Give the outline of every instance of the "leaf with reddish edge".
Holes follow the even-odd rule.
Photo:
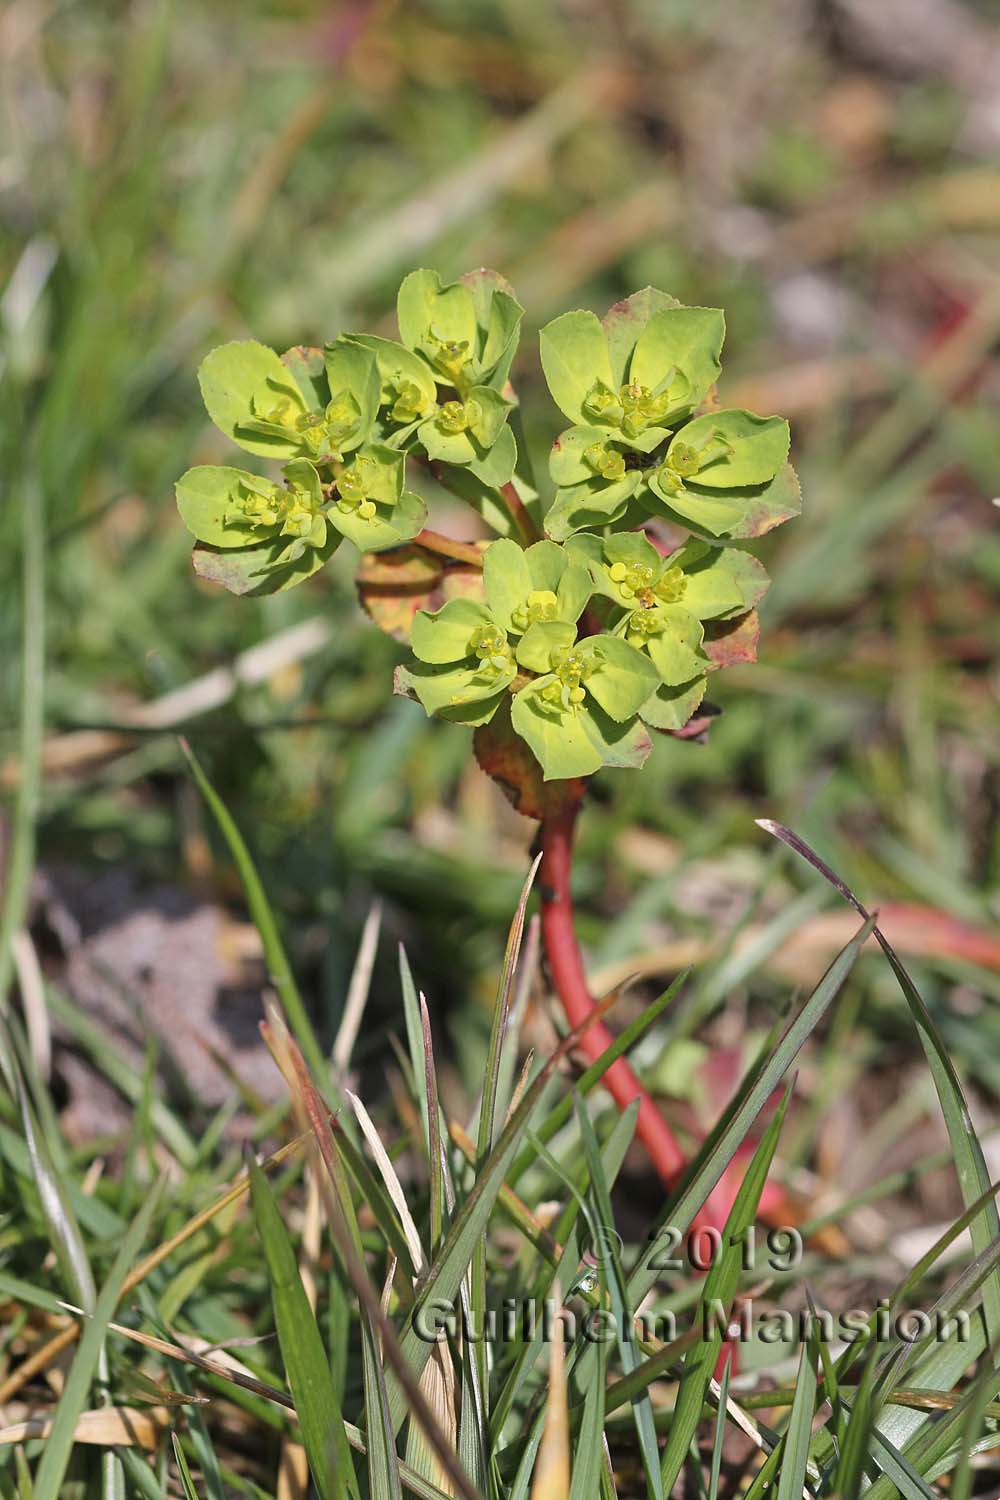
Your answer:
[[[419,547],[404,546],[381,553],[363,555],[356,577],[359,600],[366,613],[381,630],[404,643],[409,641],[412,621],[418,610],[436,607],[431,598],[441,585],[445,569],[441,559]]]
[[[647,287],[615,303],[604,317],[602,323],[608,342],[613,372],[617,384],[621,384],[626,377],[629,361],[638,338],[654,315],[665,308],[677,307],[681,305],[676,298],[653,287]]]
[[[743,663],[756,662],[760,633],[759,617],[757,610],[753,609],[730,620],[707,622],[703,650],[711,664],[709,671]]]
[[[517,812],[540,821],[551,811],[555,799],[578,800],[583,794],[584,780],[576,779],[543,783],[541,767],[527,744],[512,728],[508,704],[502,704],[490,722],[477,728],[473,737],[474,752],[480,768],[499,785]]]

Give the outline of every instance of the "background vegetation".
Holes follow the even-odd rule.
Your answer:
[[[400,1028],[394,940],[402,939],[434,1017],[444,1097],[467,1115],[482,1068],[502,946],[534,834],[469,761],[467,735],[388,695],[397,648],[357,610],[346,557],[291,595],[242,601],[195,583],[171,491],[178,473],[221,452],[198,401],[194,368],[213,343],[250,334],[278,347],[387,323],[400,274],[421,263],[450,276],[486,263],[508,275],[528,311],[517,377],[537,469],[559,425],[534,360],[536,326],[571,305],[598,309],[646,282],[728,312],[726,402],[789,415],[807,509],[760,550],[776,582],[764,605],[762,662],[725,673],[707,745],[660,739],[644,773],[603,772],[583,820],[578,889],[595,987],[640,973],[640,998],[694,964],[671,1025],[637,1055],[690,1140],[712,1123],[767,1029],[796,992],[807,993],[857,925],[834,893],[754,826],[774,817],[804,835],[871,906],[911,968],[967,1089],[992,1176],[1000,1176],[1000,1009],[996,533],[1000,224],[999,12],[989,3],[821,0],[637,1],[422,0],[412,4],[13,3],[0,15],[0,287],[3,509],[0,515],[0,780],[12,810],[31,756],[32,709],[45,708],[31,930],[51,991],[33,1035],[67,1177],[130,1216],[156,1153],[145,1070],[188,1144],[204,1136],[180,1199],[191,1212],[234,1165],[225,1143],[283,1092],[254,1035],[263,970],[239,885],[176,745],[184,731],[251,846],[322,1038],[336,1035],[361,929],[376,897],[384,911],[371,997],[353,1059],[376,1117],[403,1091],[387,1034]],[[823,1293],[888,1285],[962,1208],[930,1079],[902,993],[883,959],[865,955],[804,1060],[778,1168],[808,1218],[897,1173],[891,1188],[828,1243]],[[38,1268],[39,1220],[21,1206],[9,1139],[0,1255],[16,1277]],[[160,1318],[228,1338],[247,1313],[212,1277],[192,1309],[181,1286]],[[44,684],[22,642],[23,535],[44,547]],[[14,1301],[0,1359],[15,1366],[38,1332]],[[230,1433],[226,1461],[269,1486],[269,1453],[246,1456]],[[91,1037],[88,1021],[128,1038],[118,1075]],[[634,1157],[638,1238],[659,1201]],[[541,1003],[526,1036],[544,1046],[553,1036]],[[107,1273],[107,1235],[90,1222],[100,1275]],[[3,1129],[21,1139],[9,1099]]]

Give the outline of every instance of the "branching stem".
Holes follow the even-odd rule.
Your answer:
[[[441,556],[466,563],[481,570],[483,554],[481,549],[474,544],[461,542],[436,531],[425,528],[416,535],[413,544]]]

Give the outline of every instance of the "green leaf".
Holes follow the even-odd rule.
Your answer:
[[[446,426],[447,406],[462,404],[450,403],[419,425],[418,434],[429,458],[459,465],[477,463],[482,465],[505,425],[511,405],[499,393],[487,386],[475,386],[468,391],[465,403],[467,411],[472,406],[478,413],[465,431],[451,432]],[[509,462],[509,452],[501,453],[501,468],[505,473]],[[513,456],[516,462],[516,444]],[[480,467],[479,477],[484,477]]]
[[[541,766],[544,780],[568,779],[592,774],[603,765],[633,769],[643,765],[652,744],[645,729],[634,717],[628,722],[620,722],[606,713],[595,696],[573,709],[565,709],[544,699],[541,695],[545,688],[559,680],[553,675],[546,675],[533,680],[515,696],[511,706],[511,720],[514,728],[527,743]],[[596,671],[587,684],[588,690],[596,675]]]
[[[603,765],[614,768],[639,769],[645,762],[652,748],[652,742],[644,725],[636,718],[624,723],[618,722],[605,713],[594,699],[589,699],[581,710],[585,731],[600,753]]]
[[[411,637],[412,650],[419,660],[431,664],[457,663],[470,657],[470,638],[477,629],[494,623],[492,613],[484,606],[466,598],[458,598],[449,601],[435,612],[419,611],[414,618]]]
[[[658,470],[649,475],[651,489],[644,492],[643,497],[654,514],[666,511],[668,519],[679,520],[698,535],[735,541],[756,538],[801,513],[801,492],[797,476],[791,465],[786,464],[767,485],[740,488],[724,493],[701,487],[698,483],[688,481],[683,492],[671,494]]]
[[[367,441],[378,413],[381,397],[381,378],[377,360],[373,351],[348,338],[341,338],[325,347],[324,357],[331,402],[335,405],[344,392],[358,404],[357,424],[353,432],[339,441],[339,451],[346,453],[353,451]]]
[[[718,1500],[724,1439],[726,1431],[730,1376],[732,1365],[731,1351],[727,1356],[720,1382],[717,1416],[710,1469],[708,1491],[708,1500]]]
[[[34,1500],[59,1500],[73,1445],[75,1428],[88,1396],[107,1333],[107,1328],[114,1315],[125,1281],[145,1238],[161,1195],[163,1184],[162,1177],[154,1186],[123,1238],[91,1315],[86,1321],[79,1344],[63,1386],[50,1433],[44,1447],[34,1483]]]
[[[476,317],[473,297],[469,287],[459,282],[444,286],[437,271],[419,268],[407,275],[400,286],[397,298],[397,319],[403,344],[412,349],[432,347],[431,334],[444,341],[467,342],[470,356],[476,352]]]
[[[565,430],[554,440],[549,456],[549,472],[554,483],[563,488],[583,483],[601,481],[602,477],[592,464],[587,462],[584,455],[597,445],[606,447],[611,453],[621,453],[621,449],[611,439],[612,435],[608,430],[589,425],[578,425]]]
[[[775,1044],[763,1052],[690,1165],[677,1196],[667,1201],[659,1224],[669,1223],[683,1234],[691,1225],[697,1212],[720,1179],[753,1122],[812,1031],[817,1026],[845,982],[875,923],[868,921],[838,955],[808,999],[788,1023]],[[637,1305],[655,1284],[659,1273],[650,1264],[660,1243],[653,1237],[640,1255],[629,1278],[633,1305]]]
[[[660,605],[655,612],[664,625],[661,630],[648,638],[647,649],[659,680],[670,688],[689,682],[705,670],[706,658],[701,649],[704,633],[701,623],[684,605]]]
[[[633,351],[638,340],[651,318],[666,308],[677,308],[681,305],[676,298],[653,287],[646,287],[615,303],[602,320],[610,355],[612,371],[612,383],[616,388],[626,383]]]
[[[802,1348],[792,1408],[783,1444],[783,1455],[778,1482],[776,1500],[799,1500],[803,1493],[809,1454],[812,1422],[816,1405],[817,1383],[816,1350],[810,1342]]]
[[[632,1374],[639,1362],[632,1327],[632,1314],[619,1246],[614,1230],[614,1219],[610,1192],[604,1174],[597,1141],[591,1121],[579,1097],[575,1095],[574,1102],[581,1139],[588,1168],[597,1224],[606,1231],[602,1248],[610,1311],[617,1331],[619,1354],[625,1374]],[[656,1500],[663,1500],[665,1490],[661,1479],[655,1423],[649,1391],[645,1390],[633,1399],[632,1406],[640,1452],[646,1477],[646,1492]]]
[[[766,591],[769,580],[763,566],[748,553],[732,548],[713,548],[695,540],[691,540],[669,557],[668,564],[682,568],[685,576],[684,590],[680,601],[685,609],[701,620],[726,617],[752,607]]]
[[[554,500],[545,516],[544,523],[547,534],[556,541],[563,541],[576,532],[589,528],[601,528],[620,518],[626,510],[629,502],[643,484],[644,474],[639,470],[627,471],[624,480],[613,483],[594,481],[557,490]]]
[[[598,655],[598,664],[586,681],[586,689],[611,718],[620,723],[631,719],[657,687],[657,672],[649,658],[620,638],[608,635],[601,635],[595,638]]]
[[[410,685],[427,713],[471,725],[477,725],[489,722],[503,698],[506,690],[514,678],[516,670],[512,659],[509,671],[488,674],[477,668],[467,666],[434,665],[417,662],[411,663],[408,669]]]
[[[248,424],[261,420],[262,414],[286,402],[290,419],[306,412],[308,407],[294,376],[273,350],[255,340],[230,342],[211,351],[199,367],[198,378],[205,406],[211,419],[222,432],[248,451],[270,457],[292,457],[303,452],[303,443],[293,430],[287,434],[255,432]]]
[[[436,403],[437,389],[433,373],[421,357],[398,342],[373,335],[351,334],[343,336],[344,341],[360,346],[374,354],[381,385],[380,400],[381,404],[394,401],[402,384],[416,384],[429,409]]]
[[[279,1345],[313,1480],[321,1500],[342,1500],[359,1494],[341,1412],[320,1333],[302,1282],[293,1248],[265,1175],[248,1149],[247,1164],[254,1217],[265,1255]]]
[[[530,574],[530,586],[534,590],[558,593],[566,572],[571,561],[565,549],[557,543],[547,540],[543,540],[533,544],[525,550],[524,555]]]
[[[468,467],[473,474],[485,484],[493,488],[498,488],[511,482],[516,469],[518,452],[514,432],[506,423],[500,430],[493,444],[485,454],[470,461]]]
[[[571,564],[566,567],[556,590],[558,618],[573,622],[578,621],[594,592],[593,583],[589,570],[582,566]],[[539,546],[554,545],[549,543],[540,543]]]
[[[480,379],[498,390],[504,387],[517,347],[523,310],[507,280],[493,270],[482,268],[464,275],[460,280],[471,292],[482,345],[477,361]]]
[[[674,488],[671,482],[672,476],[659,468],[646,473],[647,487],[641,494],[642,503],[652,515],[661,517],[666,509],[667,519],[677,520],[702,534],[715,538],[723,536],[732,537],[743,534],[752,496],[742,493],[724,494],[699,488],[687,482],[682,490]]]
[[[600,322],[593,312],[580,310],[565,313],[542,328],[539,337],[540,357],[548,388],[556,404],[574,424],[586,424],[587,420],[582,410],[582,404],[598,381],[610,386],[615,384],[605,334]]]
[[[363,553],[378,553],[397,547],[417,537],[427,522],[427,507],[422,498],[414,492],[404,490],[393,505],[383,505],[376,500],[377,516],[367,520],[355,514],[342,512],[335,506],[326,514],[329,525],[352,542]]]
[[[576,639],[575,624],[561,621],[536,621],[530,625],[516,647],[516,658],[519,665],[539,674],[548,674],[552,669],[551,655],[556,649],[572,646]]]
[[[685,726],[702,703],[707,686],[707,679],[704,675],[675,686],[661,685],[657,690],[644,704],[640,712],[642,720],[651,727],[665,731],[677,731]]]
[[[200,1500],[179,1438],[176,1432],[171,1431],[171,1442],[185,1500]]]
[[[529,560],[529,554],[512,540],[502,538],[490,544],[483,556],[483,577],[485,594],[496,622],[505,630],[512,630],[512,616],[524,604],[533,588],[548,586],[535,584]]]
[[[802,508],[801,489],[795,469],[787,462],[769,483],[762,488],[745,491],[746,505],[743,517],[727,533],[733,539],[752,539],[765,534],[775,527],[800,514]]]
[[[967,1208],[978,1201],[989,1187],[989,1175],[981,1145],[972,1126],[967,1100],[947,1047],[930,1011],[895,951],[877,925],[873,932],[887,959],[908,1006],[929,1066],[946,1126],[963,1200]],[[849,887],[799,836],[771,820],[759,820],[762,827],[789,847],[824,877],[861,916],[868,918],[868,912]],[[970,1226],[970,1237],[978,1258],[988,1253],[1000,1238],[1000,1214],[990,1196]],[[983,1283],[983,1311],[990,1344],[1000,1343],[1000,1270],[994,1270]],[[909,1420],[899,1421],[898,1428],[901,1435],[913,1426],[913,1414],[904,1414]],[[895,1437],[897,1430],[889,1420],[881,1425],[886,1436]]]
[[[720,357],[725,334],[725,317],[720,309],[693,307],[676,307],[662,310],[653,315],[640,335],[633,351],[629,369],[629,379],[655,390],[673,369],[682,377],[675,382],[678,400],[678,412],[697,406],[717,380],[721,370]]]
[[[588,734],[584,713],[555,709],[541,698],[542,689],[558,680],[551,675],[537,679],[518,692],[511,705],[511,720],[514,728],[527,742],[542,768],[544,780],[566,779],[591,775],[605,762],[601,751]]]
[[[321,547],[300,544],[295,538],[279,537],[256,546],[220,549],[199,542],[191,555],[195,573],[207,581],[219,584],[235,595],[262,595],[281,592],[301,584],[325,565],[340,544],[341,535],[328,526],[325,542]]]
[[[686,424],[673,438],[667,451],[668,462],[682,447],[704,452],[704,458],[694,478],[699,488],[726,489],[759,485],[771,481],[787,460],[790,438],[788,423],[781,417],[760,417],[745,410],[733,409],[705,414]]]
[[[331,397],[327,381],[323,351],[316,347],[300,345],[290,348],[281,355],[281,361],[291,373],[303,396],[310,411],[323,411]]]

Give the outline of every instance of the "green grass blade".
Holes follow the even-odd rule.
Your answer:
[[[837,956],[806,1002],[788,1023],[777,1042],[750,1072],[751,1083],[739,1091],[724,1128],[694,1159],[676,1199],[668,1202],[661,1219],[685,1233],[700,1207],[720,1179],[770,1095],[843,986],[874,924],[867,921]],[[655,1234],[640,1256],[630,1277],[630,1294],[636,1306],[656,1282],[658,1272],[649,1266],[659,1247]]]
[[[201,1500],[194,1485],[187,1461],[176,1432],[172,1432],[171,1437],[174,1456],[177,1466],[185,1500]]]
[[[400,1337],[401,1347],[411,1372],[418,1376],[428,1358],[430,1345],[417,1331],[417,1322],[434,1299],[453,1306],[462,1281],[471,1263],[477,1242],[482,1235],[523,1135],[550,1079],[562,1058],[577,1044],[579,1038],[602,1013],[599,1007],[558,1045],[525,1092],[517,1108],[507,1121],[491,1153],[479,1169],[474,1186],[454,1218],[439,1253],[431,1264]],[[390,1404],[397,1429],[405,1413],[400,1394],[390,1387]]]
[[[476,1139],[478,1162],[486,1159],[494,1143],[496,1102],[502,1052],[514,976],[521,947],[528,901],[541,858],[540,853],[532,864],[523,885],[514,917],[509,929],[493,1012]],[[474,1327],[485,1327],[487,1293],[486,1236],[478,1236],[470,1268],[468,1297]],[[473,1344],[471,1355],[476,1367],[476,1375],[484,1417],[488,1417],[489,1395],[487,1348],[485,1338]]]
[[[812,1422],[816,1403],[817,1385],[817,1366],[815,1349],[811,1341],[805,1344],[802,1350],[789,1422],[783,1440],[783,1455],[778,1483],[776,1500],[801,1500],[808,1462]]]
[[[626,1375],[633,1373],[639,1362],[639,1356],[632,1333],[632,1311],[614,1223],[613,1210],[595,1133],[590,1119],[577,1095],[575,1104],[585,1158],[588,1166],[597,1229],[604,1232],[594,1248],[603,1258],[611,1311],[618,1334],[619,1357]],[[657,1500],[662,1500],[667,1488],[662,1481],[656,1429],[649,1392],[645,1390],[632,1399],[633,1415],[648,1491]]]
[[[603,1342],[597,1345],[597,1369],[595,1378],[588,1382],[577,1440],[573,1452],[571,1486],[569,1500],[590,1500],[599,1492],[600,1474],[604,1457],[604,1402],[608,1353],[608,1346]]]
[[[292,1245],[266,1178],[249,1151],[247,1158],[252,1203],[258,1231],[265,1252],[278,1339],[313,1480],[321,1500],[343,1500],[358,1493],[353,1464],[325,1350],[312,1309],[307,1298]]]
[[[26,1092],[19,1070],[14,1077],[25,1137],[34,1173],[34,1178],[50,1238],[69,1298],[89,1313],[94,1310],[97,1294],[92,1272],[78,1223],[64,1186],[62,1177],[54,1168],[47,1145]]]
[[[35,849],[35,830],[41,791],[41,754],[44,731],[45,674],[45,566],[46,532],[44,499],[39,485],[26,482],[21,493],[21,551],[22,573],[19,781],[4,880],[4,898],[0,912],[0,1014],[5,1013],[13,969],[13,943],[27,916]],[[0,1060],[9,1083],[13,1081],[1,1047]]]
[[[207,777],[199,761],[185,739],[181,738],[180,745],[194,779],[207,803],[225,840],[241,878],[250,914],[259,934],[270,979],[278,995],[290,1027],[322,1089],[340,1104],[341,1102],[293,974],[273,911],[244,839],[230,813]]]
[[[35,1480],[35,1500],[58,1500],[73,1444],[73,1436],[78,1418],[83,1409],[99,1362],[107,1331],[119,1299],[124,1281],[143,1243],[160,1197],[162,1179],[153,1188],[127,1231],[83,1333],[56,1409],[52,1430],[45,1446]]]
[[[960,1457],[955,1469],[949,1493],[949,1500],[972,1500],[975,1475],[971,1460],[984,1433],[986,1410],[992,1398],[993,1370],[988,1368],[977,1379],[970,1394],[967,1411],[961,1428]]]
[[[862,1490],[875,1412],[873,1394],[877,1364],[877,1346],[873,1345],[868,1356],[859,1386],[847,1414],[841,1448],[834,1479],[834,1492],[847,1500],[856,1500]]]
[[[529,1292],[537,1304],[547,1295],[556,1275],[560,1276],[561,1284],[568,1287],[581,1259],[579,1223],[581,1200],[570,1183],[569,1201],[556,1227],[556,1237],[563,1247],[563,1253],[556,1267],[545,1266]],[[522,1384],[538,1358],[543,1346],[543,1329],[539,1323],[530,1342],[524,1345],[515,1359],[491,1412],[491,1437],[495,1443],[498,1439]],[[632,1105],[618,1117],[601,1149],[602,1168],[607,1183],[614,1184],[634,1135],[638,1105]],[[588,1390],[592,1377],[589,1371],[585,1386]],[[595,1361],[599,1344],[594,1351]]]
[[[946,1126],[964,1203],[968,1206],[980,1198],[990,1182],[982,1148],[974,1131],[964,1092],[947,1047],[923,999],[891,944],[876,924],[873,931],[891,967],[910,1010],[930,1070]],[[850,889],[805,842],[780,824],[758,819],[760,826],[784,843],[821,874],[866,921],[869,913]],[[983,1312],[988,1342],[1000,1344],[1000,1266],[983,1287]],[[1000,1233],[1000,1212],[990,1198],[969,1228],[975,1252],[982,1252]]]
[[[430,1142],[431,1128],[428,1104],[424,1083],[425,1067],[420,1004],[405,948],[400,943],[398,951],[399,970],[406,1031],[414,1089],[420,1107],[424,1138],[424,1150],[430,1162]]]
[[[792,1080],[753,1155],[723,1230],[721,1250],[707,1276],[701,1301],[702,1331],[700,1340],[685,1357],[671,1425],[662,1461],[662,1479],[665,1492],[669,1494],[678,1477],[695,1435],[707,1392],[722,1345],[723,1337],[718,1318],[713,1316],[712,1309],[728,1311],[740,1280],[745,1232],[754,1222],[762,1192],[769,1172],[794,1086]]]
[[[732,1362],[732,1353],[728,1351],[720,1383],[719,1398],[709,1477],[708,1500],[718,1500],[718,1496],[724,1440],[726,1428],[726,1418]]]
[[[671,1002],[687,978],[687,971],[677,976],[668,988],[621,1031],[610,1046],[577,1078],[574,1091],[584,1098],[596,1087],[613,1062],[626,1053],[644,1037],[663,1011]],[[572,1095],[568,1094],[552,1108],[538,1127],[536,1133],[537,1139],[545,1145],[569,1121],[573,1113]],[[535,1159],[533,1150],[529,1147],[517,1157],[509,1175],[509,1181],[513,1187]]]
[[[367,1326],[363,1343],[363,1374],[365,1398],[369,1495],[372,1500],[402,1500],[400,1465],[388,1403],[388,1395],[377,1343],[369,1319],[365,1318]]]

